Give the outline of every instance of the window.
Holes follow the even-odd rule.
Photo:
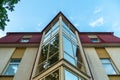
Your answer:
[[[94,42],[99,42],[101,41],[97,38],[91,38],[91,41]]]
[[[79,77],[70,71],[66,70],[64,70],[65,74],[64,72],[65,78],[65,80],[84,80],[80,75]]]
[[[40,60],[39,65],[40,63],[39,68],[40,72],[41,71],[46,69],[52,65],[52,64],[56,63],[59,59],[59,52],[58,54],[59,48],[59,35],[54,36],[51,40],[48,41],[50,42],[48,42],[42,46],[42,52],[41,50]]]
[[[17,69],[21,60],[22,59],[11,59],[6,69],[5,68],[5,73],[4,71],[3,75],[15,75],[15,74],[17,71]]]
[[[114,66],[113,65],[110,59],[100,59],[105,70],[108,75],[117,74],[117,73]]]
[[[22,38],[20,42],[26,43],[29,42],[30,38]]]
[[[100,40],[97,35],[91,35],[93,34],[89,35],[88,36],[92,42],[97,43],[95,42],[100,42]]]

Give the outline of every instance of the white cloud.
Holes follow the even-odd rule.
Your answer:
[[[40,22],[37,26],[36,29],[37,31],[41,31],[42,25],[44,25]]]
[[[101,8],[96,7],[94,11],[94,14],[100,13],[102,10]]]
[[[96,20],[89,23],[89,24],[91,27],[102,26],[104,23],[104,19],[105,18],[101,17]]]
[[[75,25],[75,27],[81,26],[77,23],[73,24]]]

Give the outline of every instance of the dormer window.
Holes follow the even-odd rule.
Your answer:
[[[101,41],[97,38],[91,38],[91,41],[94,42],[99,42]]]
[[[24,35],[20,41],[20,42],[25,43],[29,42],[31,37],[33,36],[29,35]]]
[[[30,38],[22,38],[20,42],[26,43],[29,42]]]
[[[95,35],[88,35],[89,39],[90,37],[91,42],[95,43],[100,42],[100,39]]]

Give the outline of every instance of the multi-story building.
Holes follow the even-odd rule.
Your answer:
[[[59,12],[51,22],[46,26],[42,32],[10,32],[5,36],[0,39],[0,80],[120,80],[120,38],[117,37],[113,35],[113,32],[82,32],[78,31],[72,23],[60,12]]]

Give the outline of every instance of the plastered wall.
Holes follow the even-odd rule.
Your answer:
[[[120,71],[120,47],[109,47],[105,48],[109,55],[113,61],[113,62],[116,66],[118,70],[119,73]]]
[[[30,80],[31,73],[35,59],[37,52],[37,48],[26,48],[24,55],[21,62],[19,66],[16,74],[15,75],[14,80]]]
[[[9,63],[10,58],[12,55],[15,49],[16,48],[0,48],[0,73],[1,75],[3,71],[7,65],[8,61]]]
[[[85,53],[87,57],[91,70],[92,74],[94,78],[94,80],[109,80],[108,76],[106,74],[104,69],[103,68],[98,56],[96,52],[95,48],[84,48]]]

